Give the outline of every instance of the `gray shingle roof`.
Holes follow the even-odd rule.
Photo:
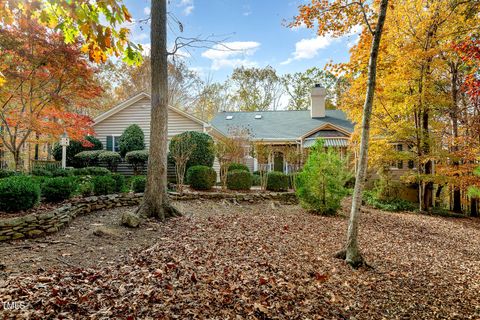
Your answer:
[[[347,119],[344,112],[340,110],[326,110],[326,117],[322,118],[311,118],[309,110],[293,111],[283,110],[279,111],[238,112],[222,112],[218,113],[211,122],[212,126],[223,134],[228,135],[230,128],[247,128],[251,133],[254,139],[279,139],[292,140],[297,139],[309,132],[327,123],[340,127],[349,132],[353,132],[353,123]],[[255,119],[255,115],[262,115],[261,119]],[[227,120],[227,116],[232,117],[231,120]]]

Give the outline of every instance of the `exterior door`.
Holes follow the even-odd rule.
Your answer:
[[[279,152],[276,152],[274,155],[274,171],[284,172],[284,157],[283,153]]]

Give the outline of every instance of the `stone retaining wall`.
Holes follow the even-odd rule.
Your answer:
[[[4,241],[25,238],[33,238],[56,232],[71,222],[76,216],[90,213],[90,212],[125,206],[134,206],[139,204],[143,197],[143,193],[116,194],[101,196],[95,196],[74,200],[70,203],[65,205],[50,212],[3,219],[0,219],[0,241]],[[294,193],[233,193],[211,192],[194,192],[181,195],[177,193],[170,193],[169,195],[172,200],[176,201],[199,200],[203,199],[210,200],[224,200],[235,202],[246,202],[253,203],[267,200],[276,201],[285,204],[295,204],[298,202]]]

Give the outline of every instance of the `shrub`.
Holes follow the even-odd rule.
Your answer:
[[[36,169],[32,169],[31,174],[33,176],[39,176],[48,177],[52,177],[52,172],[46,169],[40,168],[34,168]]]
[[[141,128],[137,124],[133,124],[128,127],[125,130],[122,134],[119,139],[119,144],[120,154],[123,158],[129,151],[141,150],[145,149],[144,134]]]
[[[101,176],[110,175],[111,173],[107,168],[101,167],[88,167],[84,168],[87,174],[87,175],[96,176]]]
[[[25,176],[12,176],[0,180],[0,210],[10,212],[30,209],[38,203],[40,198],[40,186],[31,177]]]
[[[112,151],[104,151],[98,155],[98,161],[103,162],[105,163],[110,171],[115,172],[118,166],[118,165],[121,161],[121,157],[119,153]]]
[[[83,167],[94,166],[98,164],[99,156],[102,153],[106,151],[104,150],[90,150],[88,151],[83,151],[75,155],[75,158],[77,162],[78,166]]]
[[[216,181],[216,177],[217,175],[214,169],[210,167],[204,166],[198,165],[200,166],[193,166],[188,169],[187,174],[187,180],[192,188],[196,190],[209,190],[215,185]]]
[[[68,177],[73,175],[73,170],[61,168],[56,168],[51,171],[51,176],[54,177]]]
[[[87,197],[92,195],[93,193],[94,187],[92,182],[90,181],[82,181],[78,186],[77,193],[84,197]]]
[[[148,150],[139,150],[137,151],[131,151],[126,154],[125,157],[126,162],[130,164],[134,170],[134,174],[137,175],[142,171],[143,171],[148,161],[148,157],[149,155]]]
[[[259,174],[252,174],[252,186],[261,186],[261,178]]]
[[[350,173],[347,171],[345,162],[340,157],[337,152],[330,148],[325,152],[322,140],[318,140],[311,149],[306,163],[302,171],[298,176],[296,192],[302,206],[306,209],[319,214],[335,214],[340,207],[342,199],[348,194],[348,190],[344,187],[346,182],[350,177]]]
[[[16,172],[11,170],[4,169],[0,169],[0,179],[10,177],[16,175]]]
[[[415,205],[407,200],[399,199],[382,200],[378,195],[378,191],[372,190],[366,190],[363,194],[363,200],[369,205],[375,208],[382,210],[394,212],[403,211],[412,211],[416,209]]]
[[[281,172],[274,171],[267,173],[267,185],[266,189],[272,191],[287,191],[289,187],[289,177],[285,174]]]
[[[93,185],[93,193],[96,195],[102,195],[111,194],[115,192],[116,184],[116,182],[114,178],[113,178],[109,175],[105,175],[103,176],[97,176],[93,177],[91,181]]]
[[[238,163],[230,163],[228,167],[228,171],[239,170],[250,172],[249,168],[246,165]]]
[[[227,173],[227,188],[231,190],[248,190],[251,188],[252,184],[252,176],[249,172],[241,170],[234,170]]]
[[[72,174],[76,176],[84,176],[89,174],[87,168],[76,168],[72,170]]]
[[[144,176],[136,176],[131,179],[131,186],[132,190],[136,193],[142,193],[145,191],[146,183],[146,177]]]
[[[120,174],[112,174],[111,176],[115,181],[115,192],[120,192],[124,191],[125,187],[125,176],[124,176]]]
[[[190,166],[201,165],[209,167],[213,167],[214,157],[215,159],[214,150],[214,143],[212,137],[207,134],[199,132],[193,131],[189,131],[176,135],[180,141],[184,141],[183,139],[193,140],[189,144],[195,145],[195,149],[190,156],[186,166],[187,170]],[[174,144],[173,139],[171,142],[170,149],[172,149],[172,143]]]
[[[103,145],[100,140],[96,138],[88,135],[83,143],[79,141],[72,140],[69,145],[66,149],[66,154],[67,166],[77,167],[81,165],[75,157],[75,155],[83,151],[92,150],[103,150]],[[62,161],[62,147],[58,144],[56,144],[53,149],[53,155],[56,161]]]
[[[41,188],[41,192],[43,196],[47,202],[57,202],[65,200],[70,198],[75,189],[74,184],[72,178],[66,177],[55,177],[47,179],[42,185]]]

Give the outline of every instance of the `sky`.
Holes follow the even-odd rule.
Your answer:
[[[264,67],[269,65],[276,69],[279,74],[302,72],[311,67],[323,68],[329,61],[338,62],[348,61],[350,47],[359,39],[355,32],[342,38],[318,37],[315,30],[302,27],[292,29],[285,26],[298,12],[298,5],[307,2],[299,0],[170,0],[168,11],[170,12],[168,41],[171,48],[177,36],[187,37],[208,38],[216,41],[213,43],[203,43],[204,48],[192,48],[180,51],[179,58],[184,60],[191,69],[197,72],[203,80],[222,81],[229,76],[234,68],[239,66],[252,67]],[[137,21],[147,18],[150,12],[150,0],[123,0],[137,22],[129,26],[132,31],[131,40],[141,44],[148,50],[150,39],[149,25]],[[184,30],[180,32],[174,18],[182,23]]]

